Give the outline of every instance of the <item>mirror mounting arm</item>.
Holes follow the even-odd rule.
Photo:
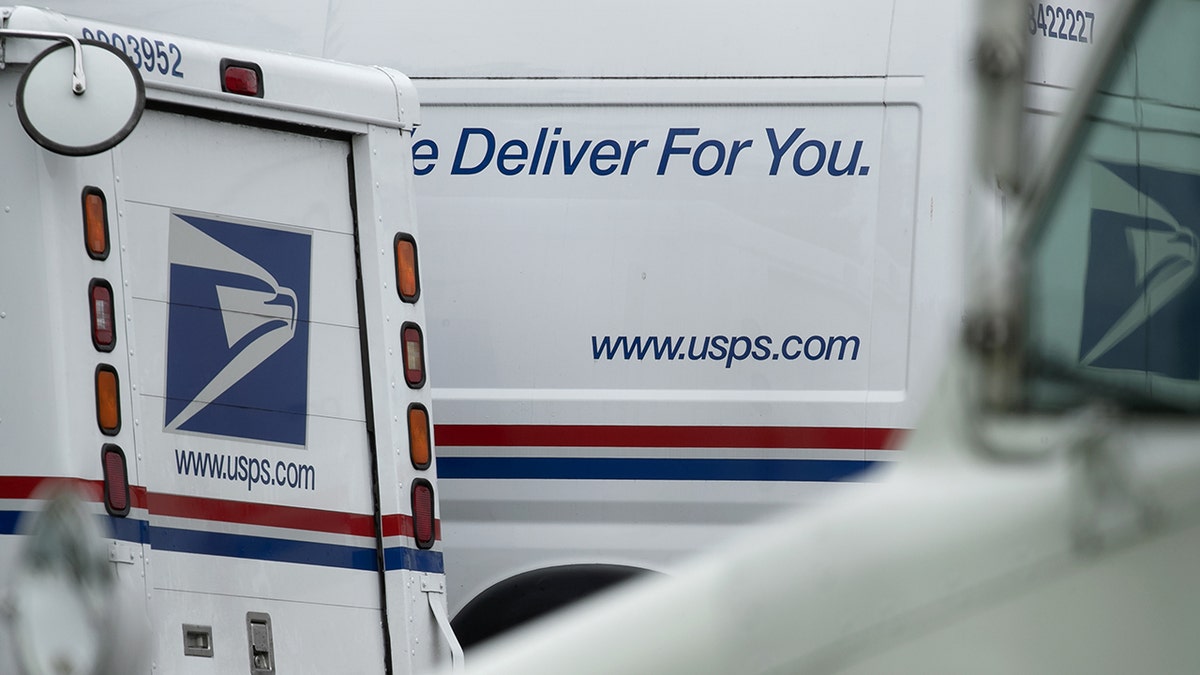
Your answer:
[[[81,44],[74,36],[64,33],[7,29],[0,29],[0,41],[9,38],[22,38],[50,40],[69,43],[72,47],[74,55],[74,65],[71,88],[74,94],[81,95],[86,91],[86,83],[83,65]]]

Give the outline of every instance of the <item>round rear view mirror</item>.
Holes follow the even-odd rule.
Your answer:
[[[129,135],[140,119],[145,103],[144,83],[139,72],[123,53],[108,44],[81,39],[82,64],[86,77],[86,89],[77,95],[72,87],[75,57],[72,45],[65,43],[48,48],[33,59],[18,83],[16,103],[19,118],[26,132],[38,144],[56,153],[71,156],[93,155],[111,149]]]

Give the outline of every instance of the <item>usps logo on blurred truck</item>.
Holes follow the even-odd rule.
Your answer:
[[[1093,169],[1091,222],[1084,311],[1080,345],[1080,363],[1093,367],[1150,372],[1185,380],[1200,380],[1200,242],[1200,175],[1146,166],[1101,161]]]
[[[311,234],[278,227],[172,212],[169,227],[169,304],[167,333],[165,430],[300,445],[306,441]]]

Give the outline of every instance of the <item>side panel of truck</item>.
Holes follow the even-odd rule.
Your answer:
[[[421,55],[424,120],[414,143],[418,206],[438,269],[430,271],[432,368],[437,369],[438,435],[451,582],[460,638],[472,642],[503,626],[496,620],[524,588],[574,573],[575,589],[588,584],[582,566],[669,571],[687,555],[731,542],[747,524],[794,505],[813,507],[861,488],[897,457],[898,438],[913,426],[959,317],[961,222],[966,197],[958,187],[969,112],[959,63],[964,10],[906,3],[874,3],[843,23],[836,8],[791,8],[785,16],[832,33],[855,26],[842,40],[800,38],[775,59],[775,43],[744,40],[744,55],[684,43],[706,23],[679,18],[681,30],[658,35],[694,61],[645,40],[614,46],[611,58],[548,60],[514,47],[512,64],[492,58],[508,44],[496,33],[474,33],[476,61],[445,68]],[[574,26],[590,41],[599,37],[586,22],[560,21],[549,32]]]
[[[421,217],[442,227],[427,231],[428,248],[445,262],[427,273],[439,343],[430,353],[438,378],[440,463],[448,538],[461,547],[456,578],[470,597],[496,580],[497,571],[531,569],[565,560],[660,568],[687,551],[718,544],[742,522],[764,516],[781,503],[816,503],[890,458],[894,429],[908,425],[911,390],[926,374],[912,371],[910,339],[932,340],[912,310],[915,245],[921,168],[921,99],[887,92],[885,79],[862,80],[685,80],[621,83],[523,82],[518,105],[509,82],[426,82],[427,115],[414,145]]]

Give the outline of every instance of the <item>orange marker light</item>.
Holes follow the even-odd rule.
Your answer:
[[[117,371],[111,365],[103,364],[97,367],[95,374],[95,387],[97,420],[100,431],[106,435],[115,435],[120,431],[121,422]]]
[[[410,457],[414,468],[421,470],[427,469],[430,465],[432,455],[431,450],[429,416],[426,408],[417,402],[408,407],[408,427],[410,450]]]
[[[97,260],[103,260],[107,258],[109,251],[109,238],[105,197],[99,189],[94,187],[85,187],[82,197],[85,246],[90,258]]]
[[[411,235],[401,233],[396,235],[394,242],[396,273],[396,282],[399,295],[404,302],[415,303],[419,297],[420,291],[417,264],[417,256],[415,240]]]

